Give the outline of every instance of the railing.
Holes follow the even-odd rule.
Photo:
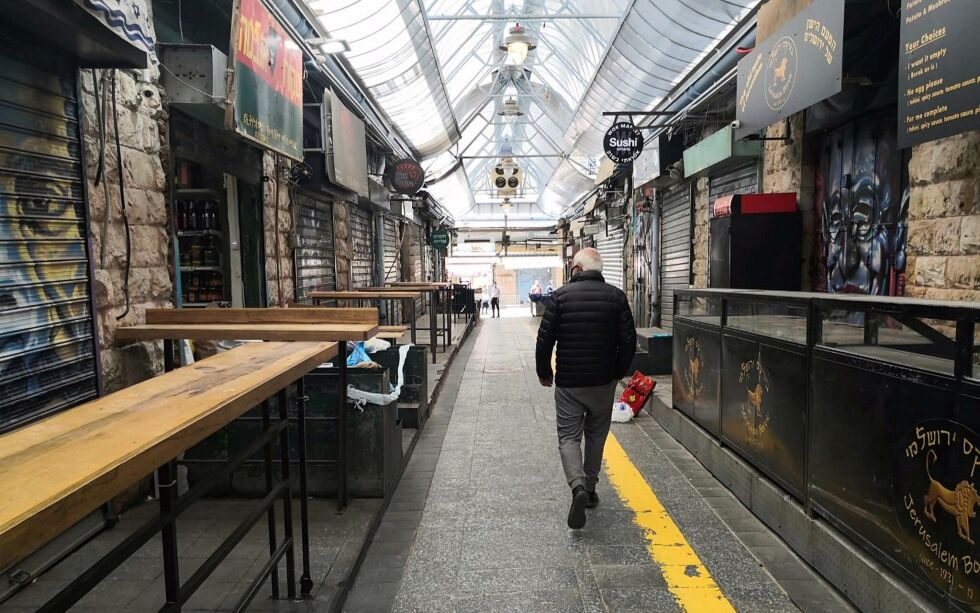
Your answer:
[[[798,293],[727,290],[675,290],[673,404],[803,504],[810,513],[824,517],[885,564],[947,606],[967,608],[980,603],[980,549],[974,544],[980,529],[968,524],[980,501],[975,493],[980,477],[980,361],[977,353],[980,303]]]

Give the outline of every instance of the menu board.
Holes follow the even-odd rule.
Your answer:
[[[980,48],[980,0],[903,0],[901,16],[901,39],[899,67],[899,113],[898,142],[902,148],[980,128],[980,89],[978,85]]]

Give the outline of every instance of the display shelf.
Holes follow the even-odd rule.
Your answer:
[[[223,238],[223,234],[220,230],[206,229],[201,230],[178,230],[177,235],[181,237],[195,237],[212,236],[220,238]]]
[[[218,266],[181,266],[181,272],[222,272],[222,267]]]
[[[176,195],[182,197],[198,198],[203,197],[218,198],[222,195],[216,190],[205,188],[177,188],[175,191]]]

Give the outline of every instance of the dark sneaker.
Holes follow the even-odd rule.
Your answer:
[[[586,505],[586,509],[592,509],[596,508],[599,502],[599,498],[595,492],[589,492],[589,499]]]
[[[584,527],[586,523],[586,517],[585,510],[589,500],[589,494],[582,486],[578,486],[573,489],[573,500],[568,514],[567,523],[568,527],[572,529],[580,529]]]

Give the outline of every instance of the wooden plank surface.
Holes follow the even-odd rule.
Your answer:
[[[357,299],[361,300],[378,299],[413,299],[421,297],[421,292],[416,290],[389,289],[378,289],[350,291],[313,291],[307,293],[307,297],[313,299],[333,299],[348,300]]]
[[[449,288],[453,283],[445,282],[391,282],[386,285],[398,287],[407,286],[431,286]]]
[[[378,333],[378,324],[293,324],[283,323],[261,324],[215,324],[150,324],[122,327],[117,330],[116,339],[131,341],[142,341],[168,339],[217,340],[309,341],[362,341],[370,339]]]
[[[340,324],[344,323],[367,324],[378,324],[378,311],[373,308],[232,308],[230,309],[146,309],[146,324]]]
[[[158,468],[337,354],[337,343],[252,343],[149,380],[53,416],[0,437],[0,565],[3,569],[39,548],[104,503],[129,488]]]

